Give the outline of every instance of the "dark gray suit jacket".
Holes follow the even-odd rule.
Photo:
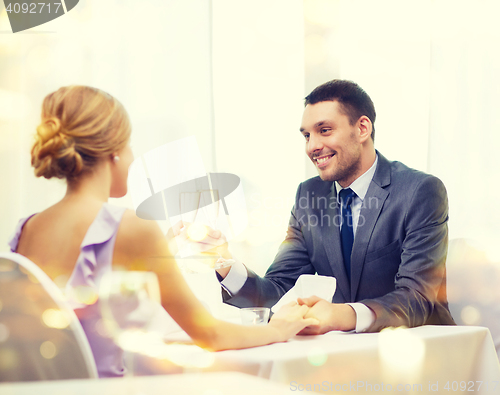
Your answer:
[[[448,203],[445,187],[438,178],[409,168],[399,162],[390,162],[379,153],[377,168],[362,205],[351,257],[351,279],[349,283],[344,267],[340,239],[340,210],[337,203],[336,191],[331,182],[326,182],[317,177],[307,180],[299,185],[290,220],[286,239],[282,244],[274,261],[263,278],[248,269],[248,278],[241,290],[233,297],[223,290],[224,302],[240,307],[255,306],[271,306],[294,285],[300,274],[315,274],[333,276],[337,279],[337,288],[332,301],[336,303],[360,302],[372,309],[377,319],[367,331],[378,331],[387,326],[404,326],[413,327],[426,324],[455,324],[447,307],[445,267],[448,235]]]

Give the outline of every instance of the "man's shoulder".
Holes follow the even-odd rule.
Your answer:
[[[423,183],[442,184],[441,180],[437,177],[431,174],[410,167],[399,161],[390,161],[382,157],[381,165],[387,167],[386,171],[389,170],[390,178],[390,183],[394,186],[406,185],[407,186],[417,186]],[[380,180],[380,174],[375,173],[374,180]]]
[[[419,182],[428,177],[433,177],[432,175],[416,169],[410,167],[399,161],[390,161],[391,170],[391,174],[392,178],[396,181],[403,180],[410,182]]]
[[[390,193],[394,193],[398,198],[397,200],[405,204],[416,201],[420,204],[425,201],[427,202],[434,201],[434,205],[439,205],[443,202],[447,201],[447,191],[442,181],[437,177],[431,174],[409,167],[398,161],[386,161],[387,170],[390,175],[390,180],[384,184],[379,177],[377,180],[375,176],[373,181]]]

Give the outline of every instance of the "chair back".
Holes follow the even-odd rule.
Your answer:
[[[0,382],[61,379],[98,378],[94,359],[86,336],[75,313],[67,303],[62,292],[55,284],[38,266],[22,255],[14,253],[0,253]]]

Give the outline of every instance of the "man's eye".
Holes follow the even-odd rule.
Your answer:
[[[303,135],[306,141],[310,140],[309,139],[309,134],[305,134]]]
[[[321,131],[321,133],[325,133],[330,131],[330,129],[324,128],[322,128]]]

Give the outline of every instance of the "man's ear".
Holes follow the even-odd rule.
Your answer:
[[[363,143],[371,137],[372,131],[372,127],[373,129],[372,123],[368,117],[363,115],[359,118],[357,123],[358,125],[360,142]]]

